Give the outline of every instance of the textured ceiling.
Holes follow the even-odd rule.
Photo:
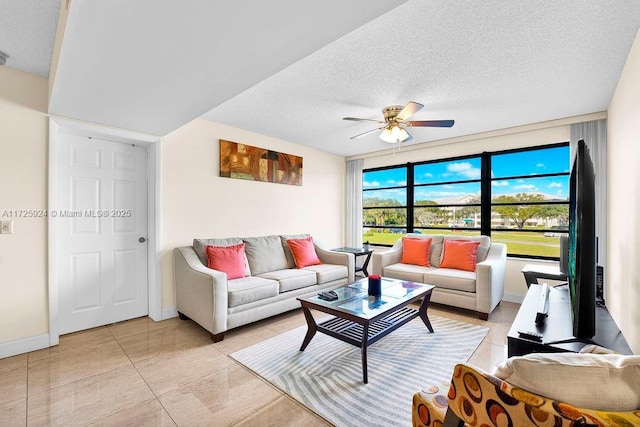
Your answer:
[[[405,1],[401,0],[372,1],[368,0],[327,0],[314,2],[294,0],[248,0],[226,1],[194,0],[120,0],[98,1],[76,0],[71,3],[66,30],[49,107],[52,114],[158,135],[165,135],[186,123]]]
[[[415,120],[452,119],[456,121],[453,128],[410,128],[413,144],[606,110],[633,40],[640,25],[640,1],[602,2],[567,1],[557,2],[525,1],[493,1],[441,2],[412,0],[347,35],[205,114],[207,119],[344,155],[352,155],[391,148],[374,133],[352,141],[349,137],[376,128],[375,123],[346,122],[340,119],[346,116],[381,119],[383,106],[414,101],[426,106],[413,116]]]
[[[414,144],[606,110],[640,23],[640,0],[593,1],[567,0],[560,2],[512,0],[470,0],[463,2],[420,0],[328,0],[321,2],[291,0],[215,2],[204,0],[116,0],[102,1],[72,0],[50,104],[51,114],[162,136],[198,117],[346,156],[391,148],[374,134],[352,141],[349,137],[374,128],[376,124],[342,121],[345,116],[382,119],[382,107],[414,101],[425,104],[412,120],[455,119],[454,128],[410,128]],[[57,0],[0,1],[0,49],[11,55],[7,66],[47,76],[59,4]]]
[[[8,67],[42,76],[48,76],[53,49],[60,2],[59,0],[0,0],[0,50],[9,56],[6,63]]]

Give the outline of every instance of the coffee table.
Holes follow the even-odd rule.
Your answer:
[[[431,333],[435,332],[427,316],[427,309],[434,286],[382,277],[382,295],[378,297],[368,296],[368,278],[364,278],[334,290],[339,298],[334,301],[326,301],[316,296],[296,298],[301,302],[308,328],[300,350],[304,351],[316,333],[320,332],[361,348],[363,376],[363,382],[368,383],[367,358],[367,347],[413,319],[419,316]],[[311,308],[335,316],[317,324],[311,312]],[[406,306],[411,303],[421,298],[423,300],[418,310]]]

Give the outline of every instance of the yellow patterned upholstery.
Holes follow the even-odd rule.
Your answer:
[[[445,425],[455,426],[464,424],[470,426],[577,426],[640,426],[640,410],[628,412],[609,412],[578,408],[531,393],[513,386],[508,383],[469,365],[459,363],[454,369],[453,377],[449,385],[436,386],[416,392],[413,397],[412,421],[414,426],[437,427]],[[597,389],[585,392],[597,393]]]

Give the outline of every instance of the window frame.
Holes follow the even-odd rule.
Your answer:
[[[406,168],[408,165],[393,165],[383,167],[371,168],[363,171],[362,174],[363,184],[362,197],[363,205],[362,209],[363,213],[363,227],[383,230],[388,229],[396,229],[400,228],[405,230],[405,234],[407,231],[409,222],[408,213],[409,187],[408,183],[410,182],[407,170],[406,177],[404,186],[398,185],[384,187],[364,188],[364,176],[365,172],[373,172],[396,169]],[[375,209],[396,209],[405,210],[406,226],[398,225],[364,225],[364,215],[366,210],[372,210]],[[370,192],[384,190],[394,190],[397,189],[404,189],[406,197],[405,204],[401,204],[396,206],[364,206],[365,202],[365,196],[366,192]]]
[[[402,168],[406,168],[406,186],[383,187],[372,189],[363,189],[362,196],[364,201],[366,192],[383,189],[406,189],[406,204],[392,207],[375,206],[365,207],[363,202],[363,214],[368,209],[404,209],[406,213],[406,226],[392,225],[373,226],[365,225],[363,220],[363,228],[380,230],[403,229],[405,233],[412,233],[416,231],[430,231],[449,230],[478,231],[480,235],[491,236],[491,232],[511,232],[540,233],[551,232],[558,233],[557,229],[542,228],[538,229],[512,229],[492,227],[491,221],[493,207],[511,205],[522,206],[545,205],[564,205],[569,206],[569,195],[566,200],[551,200],[526,202],[494,203],[492,199],[492,181],[521,179],[544,178],[570,175],[570,169],[566,172],[511,176],[495,178],[491,177],[491,162],[493,157],[499,155],[569,146],[569,141],[490,152],[430,160],[418,162],[363,169],[362,176],[363,181],[366,173],[371,172]],[[475,179],[415,184],[415,168],[423,165],[467,160],[480,158],[481,170],[480,179]],[[426,207],[448,208],[461,207],[480,207],[480,227],[434,226],[415,226],[415,210]],[[454,203],[431,205],[418,205],[414,199],[415,189],[434,186],[475,183],[480,182],[480,202],[466,204]],[[559,256],[546,256],[527,254],[508,253],[508,257],[547,260],[558,260]],[[377,246],[390,247],[390,244],[376,244]]]

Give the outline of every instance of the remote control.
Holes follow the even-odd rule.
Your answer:
[[[542,337],[543,335],[537,332],[531,331],[518,331],[518,334],[523,338],[535,341],[542,341]]]
[[[333,291],[323,291],[318,294],[318,298],[329,301],[333,301],[338,299],[338,295]]]

